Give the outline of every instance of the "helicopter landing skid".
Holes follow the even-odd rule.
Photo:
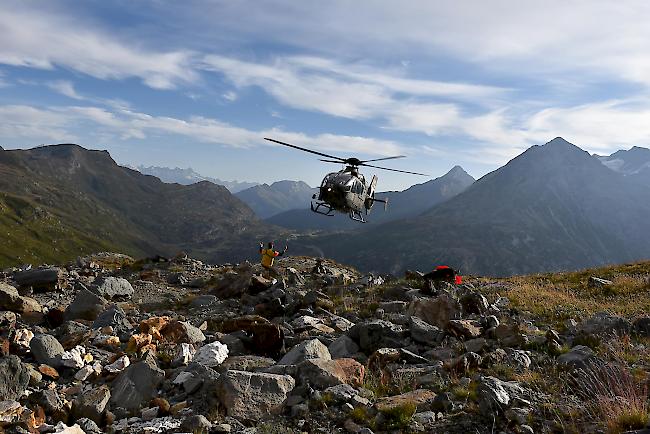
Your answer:
[[[335,215],[334,210],[331,205],[328,204],[324,202],[311,202],[310,207],[311,207],[311,211],[315,213],[327,216],[333,216]],[[325,208],[322,211],[321,208]]]
[[[366,221],[363,217],[363,216],[360,211],[355,211],[351,210],[349,213],[350,220],[351,219],[362,223],[366,223]]]

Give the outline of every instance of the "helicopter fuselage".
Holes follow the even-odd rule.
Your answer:
[[[351,210],[360,211],[364,209],[364,204],[367,193],[365,178],[360,174],[346,169],[341,171],[327,174],[323,180],[320,187],[318,200],[324,201],[330,205],[337,211],[348,212]]]
[[[336,211],[347,214],[354,220],[365,222],[362,212],[368,213],[375,201],[385,202],[385,201],[374,198],[374,190],[377,180],[375,175],[370,184],[366,183],[365,177],[354,167],[349,166],[343,170],[327,174],[323,180],[320,186],[318,195],[314,195],[315,203],[312,202],[311,210],[320,214],[331,216]]]

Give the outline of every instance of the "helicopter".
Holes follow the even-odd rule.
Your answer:
[[[385,210],[388,203],[387,199],[379,199],[375,197],[376,187],[378,179],[374,174],[371,181],[367,182],[365,178],[359,171],[360,166],[369,167],[414,175],[429,176],[424,174],[371,165],[366,163],[392,159],[405,158],[401,155],[368,160],[361,160],[355,157],[343,158],[322,153],[270,138],[264,139],[282,145],[328,158],[319,161],[331,163],[345,164],[345,168],[337,172],[330,173],[325,176],[320,185],[318,194],[314,194],[310,206],[312,212],[327,216],[334,216],[336,212],[347,214],[349,218],[357,222],[366,223],[365,215],[369,213],[375,202],[383,203]]]

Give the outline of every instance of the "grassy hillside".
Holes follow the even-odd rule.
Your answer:
[[[126,253],[138,255],[144,253],[141,249],[124,240],[113,240],[101,237],[101,233],[94,236],[84,230],[67,223],[70,219],[66,216],[57,215],[51,210],[26,199],[0,193],[0,237],[2,244],[0,251],[0,268],[26,263],[37,263],[41,262],[54,263],[71,260],[80,255],[97,251],[123,249]]]
[[[560,323],[569,318],[582,319],[601,311],[605,311],[632,319],[638,316],[646,314],[650,311],[650,261],[641,262],[590,269],[572,272],[535,274],[498,279],[480,278],[468,279],[483,289],[484,293],[489,297],[504,296],[510,300],[511,306],[530,313],[551,323]],[[614,284],[601,287],[589,287],[588,282],[591,276],[611,280]]]

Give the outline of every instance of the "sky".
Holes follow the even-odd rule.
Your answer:
[[[467,0],[463,1],[307,0],[189,0],[181,2],[159,0],[11,1],[0,1],[0,145],[9,150],[53,143],[76,143],[91,149],[107,149],[119,164],[192,168],[204,175],[222,179],[267,182],[293,178],[316,186],[326,172],[341,169],[338,165],[318,162],[319,157],[263,141],[266,136],[337,156],[367,159],[403,154],[406,158],[383,163],[389,167],[440,176],[457,164],[477,178],[497,168],[531,146],[560,136],[590,152],[604,154],[650,143],[650,3],[645,1],[555,0],[537,1]],[[380,190],[401,189],[429,178],[372,170],[364,173],[378,175]]]

